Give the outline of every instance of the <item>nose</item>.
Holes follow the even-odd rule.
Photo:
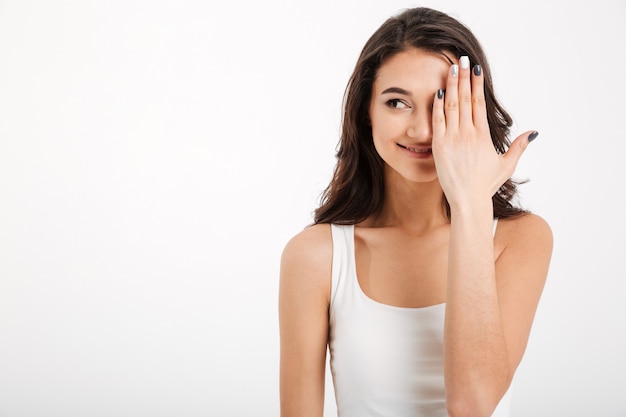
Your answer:
[[[406,132],[407,136],[420,142],[430,142],[432,135],[432,109],[419,109],[412,114],[408,124]]]

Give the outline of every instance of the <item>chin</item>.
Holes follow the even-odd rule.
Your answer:
[[[416,166],[416,164],[402,165],[398,164],[394,166],[385,163],[385,177],[387,181],[395,181],[417,183],[431,183],[438,180],[437,173],[434,164],[420,164]]]
[[[395,171],[389,178],[393,180],[396,179],[406,181],[413,183],[431,183],[439,180],[436,172],[423,172],[407,171],[401,172]]]

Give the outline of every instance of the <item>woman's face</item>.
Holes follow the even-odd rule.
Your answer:
[[[385,176],[396,173],[407,180],[417,182],[430,182],[437,178],[431,146],[432,136],[432,108],[437,90],[445,88],[450,62],[443,54],[412,48],[389,57],[380,67],[373,85],[369,111],[374,145],[379,155],[385,162]]]

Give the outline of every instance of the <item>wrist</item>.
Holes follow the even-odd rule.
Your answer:
[[[473,197],[462,200],[448,201],[450,208],[451,217],[477,217],[475,216],[483,217],[487,217],[492,220],[494,214],[493,207],[493,202],[491,197]]]

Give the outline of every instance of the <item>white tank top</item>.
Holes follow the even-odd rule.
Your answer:
[[[355,259],[354,226],[343,226],[331,225],[333,248],[329,333],[330,365],[333,379],[338,415],[344,417],[447,417],[443,371],[443,334],[445,303],[419,308],[396,307],[380,303],[368,297],[362,290],[357,280]],[[492,417],[510,417],[510,388],[500,402]]]

